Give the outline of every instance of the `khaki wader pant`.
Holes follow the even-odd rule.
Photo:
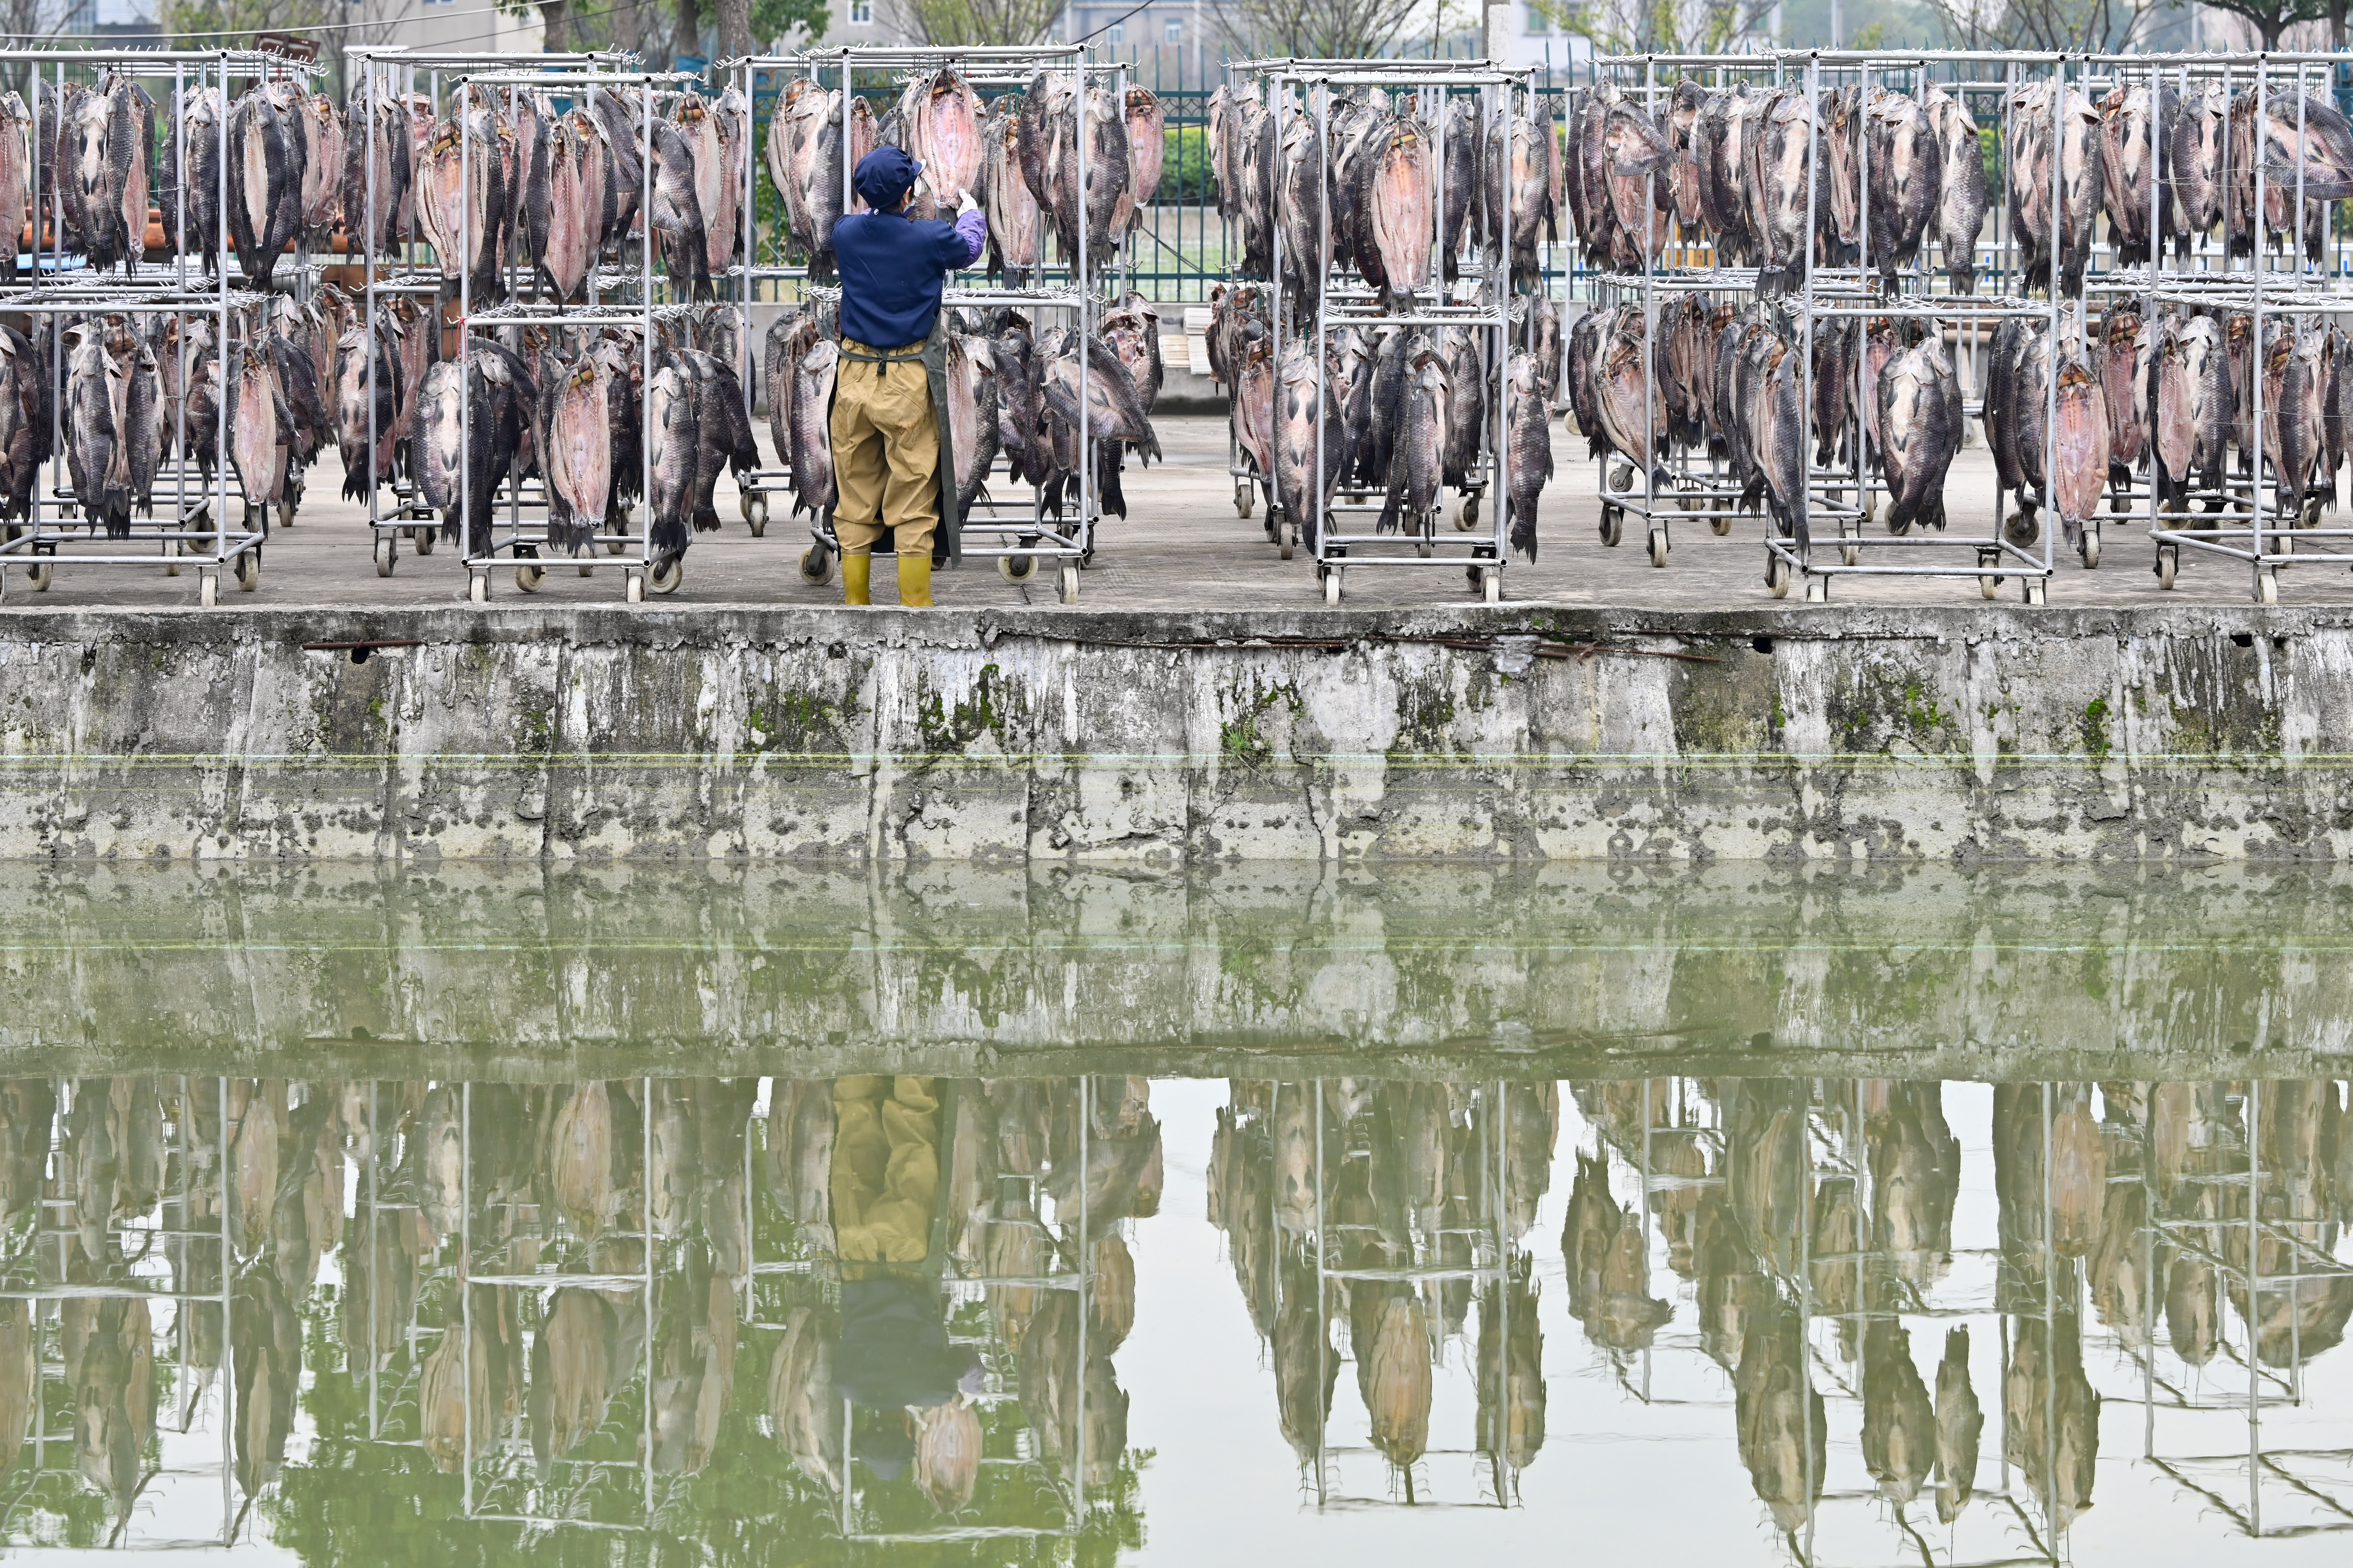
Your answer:
[[[920,344],[881,351],[845,337],[829,418],[829,429],[838,489],[834,531],[845,554],[871,552],[888,527],[894,531],[893,547],[900,557],[929,560],[938,525],[940,434]]]

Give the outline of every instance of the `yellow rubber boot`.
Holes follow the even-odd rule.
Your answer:
[[[870,552],[861,552],[853,553],[845,553],[840,559],[845,604],[850,605],[867,605],[871,604],[870,595],[871,557]]]
[[[933,563],[927,552],[912,556],[902,554],[898,560],[900,603],[903,607],[930,607],[933,604],[930,588]]]

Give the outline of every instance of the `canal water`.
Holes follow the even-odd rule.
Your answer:
[[[2343,1563],[2353,1548],[2353,880],[2319,873],[1620,871],[1238,869],[1181,878],[925,870],[887,879],[804,871],[22,872],[0,909],[0,1534],[31,1557],[100,1546],[301,1563],[1414,1563],[1460,1557],[1820,1564]]]

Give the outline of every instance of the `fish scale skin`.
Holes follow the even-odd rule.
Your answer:
[[[1977,129],[1965,102],[1932,84],[1928,95],[1928,112],[1939,148],[1939,185],[1933,229],[1951,289],[1957,293],[1975,292],[1975,249],[1989,205]]]
[[[1505,370],[1510,400],[1506,425],[1509,545],[1533,563],[1537,554],[1537,504],[1542,489],[1554,473],[1549,422],[1543,387],[1541,367],[1536,356],[1525,350],[1514,353]]]
[[[2070,356],[2059,367],[2053,451],[2058,469],[2052,479],[2051,496],[2073,543],[2083,523],[2095,514],[2108,472],[2111,450],[2105,401],[2095,373],[2084,360]]]
[[[1941,188],[1943,158],[1929,117],[1909,98],[1891,93],[1875,101],[1864,117],[1870,138],[1869,204],[1871,256],[1889,293],[1895,289],[1897,272],[1914,264],[1930,230]]]
[[[1887,527],[1895,533],[1915,523],[1942,530],[1946,518],[1942,492],[1950,463],[1959,448],[1964,421],[1958,382],[1937,338],[1933,337],[1891,358],[1877,378],[1873,390],[1883,471],[1890,489]]]
[[[1331,266],[1331,250],[1324,237],[1326,174],[1323,142],[1310,116],[1294,109],[1288,117],[1281,143],[1276,190],[1278,219],[1281,230],[1281,266],[1285,296],[1303,314],[1315,311],[1322,295],[1323,281]]]

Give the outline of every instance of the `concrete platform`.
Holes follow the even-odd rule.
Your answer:
[[[1307,608],[1322,602],[1312,563],[1280,561],[1258,521],[1235,516],[1222,418],[1194,415],[1156,420],[1168,461],[1126,476],[1131,517],[1108,521],[1082,584],[1081,607],[1145,611],[1241,611]],[[1555,425],[1556,477],[1543,497],[1538,562],[1512,561],[1504,578],[1506,602],[1622,609],[1740,610],[1773,605],[1762,584],[1764,523],[1745,517],[1723,538],[1694,519],[1678,525],[1666,568],[1651,568],[1636,522],[1614,550],[1599,542],[1598,464],[1584,456],[1584,440]],[[340,458],[314,467],[299,524],[272,537],[258,589],[249,596],[222,584],[224,605],[267,607],[428,605],[464,602],[466,575],[447,544],[426,559],[403,555],[391,579],[375,576],[362,508],[339,499]],[[718,506],[727,526],[693,541],[681,589],[661,604],[817,606],[839,603],[839,584],[813,587],[796,570],[808,527],[778,513],[758,541],[739,520],[733,484],[723,480]],[[2251,603],[2252,572],[2233,562],[2189,553],[2174,591],[2160,591],[2144,531],[2111,529],[2101,569],[2088,572],[2063,551],[2048,595],[2051,605],[2106,606]],[[174,607],[196,603],[196,577],[136,568],[76,568],[64,558],[47,592],[31,593],[21,572],[8,572],[4,607]],[[1469,605],[1472,598],[1462,571],[1453,566],[1379,567],[1356,561],[1346,576],[1346,603],[1355,607]],[[979,560],[934,582],[938,604],[975,609],[1056,604],[1050,577],[1016,585]],[[1831,604],[1962,605],[1982,603],[1974,577],[1951,580],[1839,578]],[[586,578],[559,563],[528,601],[504,569],[491,583],[499,600],[552,605],[619,603],[622,574],[609,566]],[[2353,550],[2342,555],[2302,554],[2280,577],[2283,604],[2353,604]],[[1994,497],[1990,456],[1978,445],[1957,458],[1947,494],[1955,528],[1989,529]],[[1966,552],[1903,551],[1906,562],[1932,553],[1974,570]],[[2014,579],[2001,592],[2014,605],[2022,595]],[[1462,536],[1451,537],[1440,549],[1462,554]],[[896,589],[878,581],[878,598],[890,599]]]

